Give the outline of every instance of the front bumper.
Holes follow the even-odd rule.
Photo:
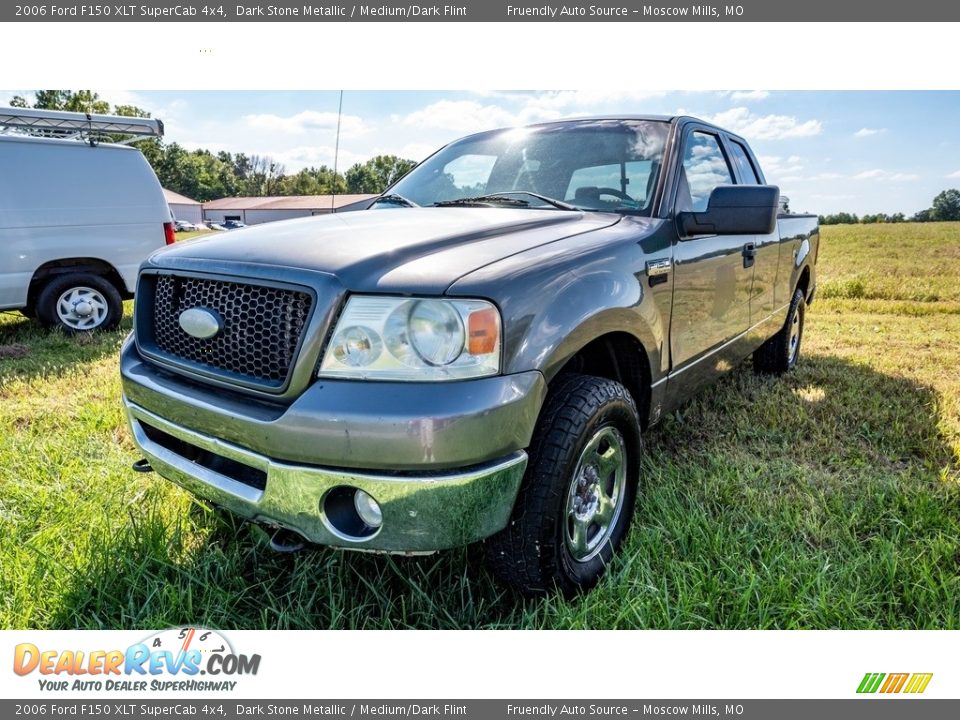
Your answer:
[[[528,447],[546,392],[546,381],[538,371],[461,381],[428,383],[316,380],[288,405],[274,403],[191,381],[143,360],[132,341],[127,340],[121,352],[121,377],[124,396],[132,403],[179,426],[220,439],[281,462],[372,471],[437,473],[492,462]]]
[[[507,525],[527,461],[526,452],[547,387],[539,372],[447,383],[392,383],[316,381],[289,405],[271,403],[194,383],[143,360],[129,341],[120,354],[124,398],[135,442],[158,474],[247,519],[295,531],[313,543],[394,552],[425,552],[463,545],[489,536]],[[384,521],[378,531],[362,537],[338,531],[324,503],[335,487],[364,490],[380,504]]]
[[[278,462],[238,446],[180,427],[124,399],[135,443],[153,467],[162,476],[240,516],[268,526],[292,530],[313,543],[349,548],[394,552],[428,552],[469,544],[495,533],[507,524],[527,462],[526,452],[518,451],[498,461],[451,473],[411,475],[374,474]],[[378,530],[362,537],[343,532],[327,511],[328,493],[338,488],[361,489],[378,501],[384,521]]]

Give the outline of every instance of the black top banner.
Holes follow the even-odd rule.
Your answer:
[[[90,21],[97,22],[226,22],[246,21],[325,22],[739,22],[940,22],[960,20],[960,3],[934,0],[863,0],[840,2],[833,0],[742,0],[733,3],[695,4],[673,0],[646,2],[635,0],[609,0],[587,3],[563,3],[524,1],[459,0],[456,4],[416,4],[401,2],[340,3],[296,2],[238,2],[155,0],[144,4],[84,3],[68,0],[4,3],[0,9],[0,22],[52,22]]]

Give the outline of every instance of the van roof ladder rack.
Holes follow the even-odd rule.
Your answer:
[[[0,133],[11,133],[66,139],[80,139],[96,146],[102,139],[119,144],[126,144],[146,138],[161,138],[164,133],[163,122],[158,119],[95,114],[9,107],[0,107]],[[119,135],[129,136],[120,140],[112,138]]]

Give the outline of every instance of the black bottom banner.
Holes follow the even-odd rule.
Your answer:
[[[245,700],[214,698],[199,700],[119,700],[107,698],[80,701],[0,700],[0,717],[62,718],[67,717],[199,717],[244,718],[299,717],[348,719],[433,717],[442,719],[505,720],[526,718],[613,717],[650,717],[733,718],[798,720],[842,718],[846,720],[892,720],[896,719],[929,720],[960,717],[960,700],[873,696],[868,698],[824,700],[783,699],[643,700],[351,700]]]

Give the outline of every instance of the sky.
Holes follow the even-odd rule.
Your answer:
[[[933,197],[945,188],[960,187],[960,91],[890,91],[823,92],[758,90],[679,92],[561,90],[520,92],[478,91],[344,91],[338,164],[340,171],[378,154],[393,154],[419,161],[444,144],[472,132],[566,117],[625,114],[688,114],[711,121],[748,139],[769,182],[780,186],[794,210],[823,214],[844,211],[861,214],[881,212],[910,214],[930,206]],[[272,156],[290,173],[309,166],[334,165],[339,91],[141,91],[94,89],[111,104],[136,104],[164,121],[166,142],[176,142],[189,149],[203,148]],[[26,91],[0,91],[0,105],[7,105],[12,96]]]

